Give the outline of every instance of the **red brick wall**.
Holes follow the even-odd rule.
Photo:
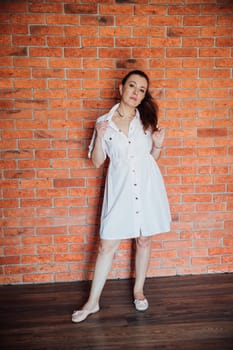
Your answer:
[[[83,280],[91,278],[97,249],[99,213],[104,180],[105,169],[95,169],[86,157],[87,149],[95,119],[116,102],[118,81],[128,70],[136,68],[145,70],[151,78],[153,94],[160,106],[160,124],[167,129],[167,139],[159,164],[165,180],[171,205],[173,220],[171,233],[157,235],[154,240],[149,276],[164,276],[182,274],[198,274],[233,271],[233,185],[232,181],[233,157],[232,129],[233,85],[232,74],[233,58],[233,7],[231,1],[199,0],[154,1],[140,0],[130,1],[60,0],[0,1],[0,34],[1,184],[0,192],[1,200],[1,283],[26,283]],[[110,278],[125,278],[132,276],[131,267],[133,248],[130,241],[123,241],[115,258]]]

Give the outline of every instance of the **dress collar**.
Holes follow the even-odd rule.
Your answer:
[[[107,115],[107,118],[105,118],[109,121],[111,121],[112,118],[115,112],[118,108],[120,104],[121,103],[118,103],[114,105],[110,110]],[[136,109],[136,113],[134,118],[139,119],[140,117],[139,112],[137,108],[134,109]]]

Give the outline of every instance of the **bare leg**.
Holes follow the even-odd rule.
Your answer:
[[[140,236],[140,237],[136,239],[136,251],[135,266],[136,272],[134,288],[134,298],[139,300],[143,300],[145,298],[143,290],[149,263],[151,252],[151,237],[144,237]]]
[[[85,308],[91,308],[99,304],[99,300],[104,286],[112,265],[113,258],[116,251],[120,244],[120,240],[100,240],[99,251],[96,262],[93,280],[89,297],[87,303],[85,304]]]
[[[84,320],[90,314],[95,312],[99,310],[99,300],[107,278],[111,268],[114,255],[120,243],[120,240],[100,240],[99,251],[96,262],[93,280],[88,300],[80,310],[75,312],[72,316],[73,322],[80,322]]]

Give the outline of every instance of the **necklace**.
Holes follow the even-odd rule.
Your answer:
[[[117,112],[121,118],[126,118],[126,116],[122,114],[119,110],[118,108],[117,111]],[[131,116],[130,115],[130,117],[131,117]]]

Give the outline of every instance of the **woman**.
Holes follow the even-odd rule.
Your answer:
[[[139,70],[134,70],[125,76],[119,88],[121,99],[108,113],[98,118],[89,149],[89,156],[96,167],[100,167],[108,156],[110,160],[107,174],[101,219],[99,252],[97,258],[90,294],[86,303],[82,308],[72,314],[72,321],[77,323],[86,319],[89,315],[99,311],[99,300],[109,272],[111,268],[113,258],[121,239],[136,238],[136,244],[134,298],[134,304],[137,311],[145,311],[149,305],[143,290],[150,257],[152,236],[156,234],[169,231],[171,218],[166,192],[161,174],[156,161],[160,155],[165,135],[165,130],[157,126],[157,106],[153,103],[149,88],[149,78],[145,73]]]

